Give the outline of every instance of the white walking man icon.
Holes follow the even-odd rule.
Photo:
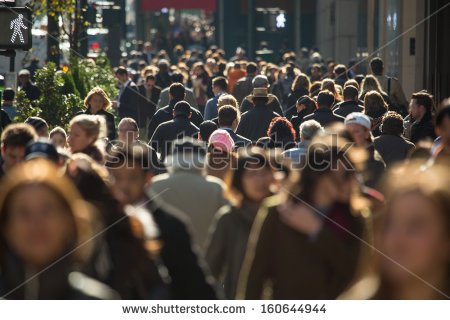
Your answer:
[[[10,25],[10,29],[14,29],[11,39],[11,43],[14,43],[17,36],[18,34],[20,41],[20,42],[24,43],[25,42],[23,36],[21,29],[21,28],[25,29],[29,29],[24,25],[23,20],[23,15],[19,13],[18,18],[17,18],[11,21]]]

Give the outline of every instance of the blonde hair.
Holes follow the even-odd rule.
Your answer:
[[[380,84],[378,80],[375,76],[371,75],[367,75],[362,81],[360,87],[360,93],[362,94],[366,92],[371,91],[373,90],[378,92],[381,94],[385,94],[382,89]]]
[[[87,136],[92,137],[96,140],[106,138],[106,123],[105,119],[101,116],[89,115],[82,114],[75,117],[70,121],[70,127],[76,124],[84,131],[86,132]]]
[[[225,95],[221,95],[218,100],[217,109],[225,105],[230,105],[234,107],[239,111],[239,108],[238,103],[236,99],[233,95],[229,94],[223,94]]]
[[[302,73],[298,74],[300,75],[297,75],[293,82],[291,87],[291,91],[294,91],[301,88],[309,92],[310,91],[311,83],[309,78],[306,74]]]
[[[66,132],[62,127],[58,126],[51,130],[51,131],[49,135],[49,136],[51,139],[54,135],[58,134],[62,135],[67,141],[67,134]]]
[[[108,96],[104,90],[99,87],[94,87],[87,95],[84,101],[84,103],[85,107],[89,107],[89,104],[91,99],[93,95],[98,95],[102,97],[104,102],[103,105],[102,109],[105,110],[110,108],[112,104]]]

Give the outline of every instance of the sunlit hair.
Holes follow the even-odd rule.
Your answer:
[[[335,84],[334,80],[327,78],[323,80],[321,84],[321,91],[326,90],[330,91],[334,96],[335,98],[335,102],[342,101],[342,96],[338,91]]]
[[[49,136],[51,139],[54,135],[59,134],[63,136],[66,141],[67,139],[67,134],[65,130],[61,127],[58,126],[51,130],[51,131],[49,135]]]
[[[101,116],[89,115],[82,114],[75,117],[70,121],[70,128],[74,125],[78,125],[82,130],[86,132],[87,136],[94,138],[94,140],[102,139],[106,137],[106,123],[105,119]]]
[[[379,82],[375,76],[371,75],[367,75],[362,81],[361,85],[360,86],[360,94],[366,93],[366,92],[374,90],[381,94],[385,94],[383,91],[381,86]]]
[[[104,90],[99,87],[94,87],[87,95],[84,101],[84,106],[88,108],[90,103],[91,98],[95,95],[98,95],[102,97],[103,101],[103,105],[102,109],[105,110],[109,109],[111,106],[111,102],[108,96]]]
[[[305,74],[304,73],[300,73],[294,80],[291,87],[291,91],[295,91],[301,89],[309,93],[311,85],[309,77]]]
[[[221,106],[228,105],[230,105],[234,107],[238,110],[239,110],[239,106],[237,101],[235,97],[233,95],[229,94],[224,94],[219,97],[217,106],[218,110]]]
[[[76,260],[83,262],[87,260],[94,245],[94,241],[89,241],[95,232],[97,226],[93,218],[93,208],[84,202],[81,196],[73,184],[63,174],[56,166],[46,159],[35,159],[35,160],[24,162],[18,165],[5,176],[0,185],[0,231],[0,260],[4,259],[5,249],[5,236],[3,231],[9,218],[9,209],[12,196],[18,191],[27,186],[42,186],[51,190],[64,204],[70,212],[73,220],[73,235],[67,235],[68,238],[73,237],[70,249],[78,248],[73,253]]]

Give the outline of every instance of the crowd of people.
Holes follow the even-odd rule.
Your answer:
[[[118,97],[109,97],[101,87],[94,87],[84,99],[84,109],[69,122],[51,128],[42,117],[29,117],[24,123],[16,122],[15,91],[9,88],[3,90],[0,179],[0,298],[13,299],[445,299],[450,297],[450,98],[438,104],[427,90],[417,91],[407,100],[399,80],[388,76],[380,57],[371,58],[369,74],[357,74],[356,69],[330,60],[325,63],[317,52],[300,59],[292,51],[284,54],[281,64],[248,60],[241,48],[228,60],[223,50],[213,45],[205,52],[185,50],[179,44],[170,56],[166,51],[153,52],[151,45],[114,70],[119,90]],[[40,91],[33,83],[29,69],[19,72],[19,87],[31,101],[39,99]]]

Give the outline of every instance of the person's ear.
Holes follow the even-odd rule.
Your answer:
[[[0,150],[1,148],[1,155],[3,159],[3,157],[5,152],[5,148],[3,143],[2,142],[1,146]]]
[[[192,112],[190,112],[188,117],[190,120],[192,116]]]
[[[232,126],[233,129],[237,127],[238,123],[236,118],[234,121],[233,119]]]

